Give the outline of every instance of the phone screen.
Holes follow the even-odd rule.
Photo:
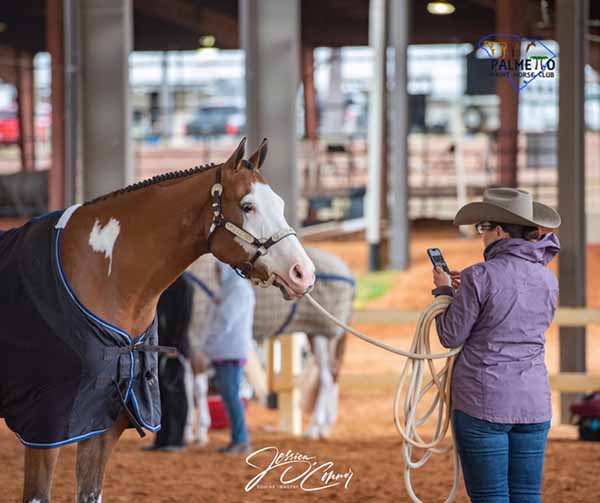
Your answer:
[[[438,266],[442,268],[445,272],[449,273],[449,269],[442,254],[440,250],[436,248],[428,249],[428,254],[434,266]]]

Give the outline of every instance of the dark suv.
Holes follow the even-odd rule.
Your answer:
[[[186,125],[186,135],[194,137],[198,137],[224,135],[239,135],[245,128],[245,113],[243,108],[233,105],[204,105],[199,108],[197,113],[193,120]]]

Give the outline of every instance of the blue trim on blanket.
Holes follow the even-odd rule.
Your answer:
[[[280,327],[275,333],[274,335],[276,336],[282,334],[291,323],[297,311],[298,305],[296,301],[292,306],[290,312],[285,320]]]
[[[60,252],[62,229],[56,229],[56,241],[55,245],[56,261],[57,267],[61,281],[70,297],[79,309],[88,317],[97,323],[112,331],[116,332],[124,338],[128,345],[134,345],[133,338],[123,329],[102,319],[93,313],[81,303],[72,289],[64,273]],[[124,400],[126,404],[131,393],[132,400],[137,416],[137,420],[146,428],[152,432],[160,431],[161,425],[153,426],[147,425],[142,419],[134,392],[132,389],[135,373],[136,360],[133,350],[129,355],[131,360],[130,371],[130,378]],[[148,328],[135,344],[141,343],[148,333]],[[74,441],[70,439],[68,443]]]
[[[137,415],[137,419],[145,428],[154,433],[158,432],[161,428],[162,426],[163,425],[159,424],[156,426],[152,426],[143,421],[140,412],[139,407],[136,396],[135,397],[135,392],[132,392],[131,394],[133,406],[135,411]]]
[[[54,448],[59,447],[91,438],[92,437],[96,436],[108,431],[108,427],[107,429],[100,430],[92,432],[69,439],[62,441],[48,444],[42,443],[37,443],[29,442],[23,439],[19,434],[15,432],[15,434],[19,440],[23,445],[27,447],[38,448]]]
[[[132,339],[127,332],[112,324],[103,320],[90,311],[81,303],[72,289],[65,276],[60,252],[61,248],[61,241],[62,229],[56,229],[56,239],[55,248],[57,268],[62,283],[70,297],[78,308],[89,318],[108,329],[117,333],[123,337],[128,345],[133,345]],[[130,378],[124,399],[127,403],[133,381],[135,360],[133,353],[131,353],[130,357],[132,364],[130,367]]]
[[[62,209],[60,210],[56,210],[45,213],[44,214],[33,217],[26,222],[28,223],[33,223],[46,218],[61,214],[65,211]]]
[[[316,279],[323,281],[340,281],[349,283],[351,286],[355,287],[356,283],[354,279],[350,277],[340,275],[330,274],[316,273]]]
[[[152,426],[143,421],[142,416],[139,409],[139,405],[136,398],[135,393],[132,389],[131,395],[132,399],[132,403],[137,414],[137,419],[145,428],[154,433],[158,432],[161,428],[162,425]],[[132,374],[135,375],[135,370],[136,360],[132,351],[131,356],[133,357]],[[140,344],[148,334],[147,330],[140,338],[136,343],[136,345]]]
[[[122,336],[129,345],[133,344],[131,336],[124,330],[102,319],[93,313],[80,302],[67,280],[65,275],[60,254],[62,229],[57,229],[56,236],[56,244],[55,248],[56,252],[56,259],[60,278],[69,295],[74,302],[86,316],[108,329],[116,332]]]

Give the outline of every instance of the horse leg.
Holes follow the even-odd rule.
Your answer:
[[[195,386],[194,388],[196,401],[198,409],[198,428],[196,440],[199,445],[204,446],[208,444],[208,434],[211,424],[211,420],[208,402],[208,373],[202,373],[195,376]]]
[[[23,499],[23,503],[46,503],[50,502],[51,488],[52,480],[60,448],[46,449],[35,449],[25,447],[25,469]]]
[[[333,379],[333,383],[329,390],[329,396],[327,401],[326,420],[326,432],[329,433],[337,421],[339,398],[339,387],[338,380],[345,353],[346,334],[344,334],[330,341],[329,345],[329,349],[332,357],[329,360],[330,369]]]
[[[77,485],[77,503],[100,503],[102,499],[102,487],[104,474],[106,463],[113,448],[123,431],[129,423],[129,419],[125,413],[121,413],[111,428],[102,434],[80,442],[77,447],[76,473]]]
[[[307,432],[307,436],[314,438],[324,437],[328,435],[329,431],[328,424],[328,402],[330,401],[331,389],[334,384],[329,362],[329,342],[326,336],[316,335],[312,335],[312,344],[313,352],[319,375],[319,388],[311,423]]]
[[[194,374],[190,363],[185,359],[184,372],[185,370],[185,391],[188,407],[188,411],[187,413],[184,437],[184,441],[187,445],[193,443],[194,439],[195,411],[196,412],[194,401]]]

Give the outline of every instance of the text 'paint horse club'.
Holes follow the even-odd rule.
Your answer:
[[[122,431],[128,426],[155,431],[160,427],[160,410],[156,368],[158,351],[170,349],[157,346],[156,307],[160,294],[198,257],[209,252],[257,283],[278,286],[287,299],[299,298],[311,289],[315,280],[315,268],[285,218],[283,201],[269,186],[259,171],[267,153],[266,139],[250,158],[244,161],[245,138],[225,163],[155,177],[81,205],[33,219],[21,227],[0,234],[0,311],[5,327],[0,334],[0,414],[26,447],[24,501],[49,502],[52,477],[60,446],[77,441],[77,502],[100,502],[105,464]]]

